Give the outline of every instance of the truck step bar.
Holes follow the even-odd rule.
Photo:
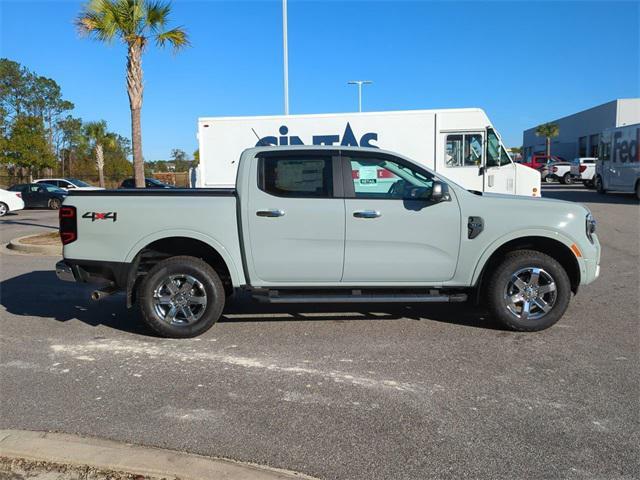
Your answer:
[[[437,291],[432,291],[428,293],[363,293],[357,290],[349,291],[342,293],[329,293],[323,294],[301,293],[298,291],[294,293],[284,291],[270,290],[252,292],[252,297],[262,303],[280,304],[289,303],[307,304],[320,303],[435,303],[442,302],[446,303],[463,302],[467,300],[467,293],[444,294]]]

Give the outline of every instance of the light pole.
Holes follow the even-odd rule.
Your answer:
[[[372,84],[373,82],[369,80],[356,80],[352,81],[348,81],[348,84],[353,85],[358,85],[358,111],[362,113],[362,87],[363,85]]]
[[[289,103],[288,80],[288,48],[287,17],[287,0],[282,0],[282,7],[283,29],[283,41],[284,73],[284,111],[285,115],[289,115]]]

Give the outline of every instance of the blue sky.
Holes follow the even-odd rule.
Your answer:
[[[524,128],[617,98],[640,96],[639,2],[514,1],[436,2],[329,1],[315,2],[289,0],[290,113],[351,112],[357,108],[356,88],[345,85],[349,79],[372,79],[375,83],[364,90],[364,109],[369,111],[477,106],[485,109],[509,146],[521,145]],[[151,48],[144,57],[145,89],[143,112],[143,142],[146,160],[167,159],[172,148],[180,148],[190,153],[197,149],[196,122],[198,116],[267,115],[283,113],[281,11],[281,1],[174,1],[172,23],[187,27],[193,46],[179,55]],[[111,129],[130,137],[130,120],[124,80],[125,50],[121,44],[105,45],[78,36],[72,23],[83,2],[55,0],[37,2],[26,0],[0,0],[0,55],[19,62],[38,73],[55,79],[61,86],[65,97],[76,104],[74,113],[86,120],[106,119]]]

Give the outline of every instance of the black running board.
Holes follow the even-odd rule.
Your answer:
[[[467,294],[463,293],[453,294],[355,294],[351,293],[347,294],[293,294],[275,291],[268,291],[268,292],[253,293],[252,297],[262,303],[280,304],[291,303],[305,304],[324,303],[444,303],[454,303],[467,301]]]

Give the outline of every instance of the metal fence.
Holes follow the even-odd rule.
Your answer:
[[[167,184],[185,188],[189,187],[189,174],[186,172],[160,172],[149,175],[157,179],[162,182]],[[29,182],[28,176],[8,175],[0,175],[0,188],[6,189],[15,184],[25,183]],[[132,177],[122,176],[105,176],[105,188],[110,189],[114,189],[119,187],[124,179]],[[99,179],[98,175],[75,175],[72,177],[95,186],[99,186]],[[53,175],[50,178],[61,178]],[[38,177],[33,178],[49,178],[44,176]]]

